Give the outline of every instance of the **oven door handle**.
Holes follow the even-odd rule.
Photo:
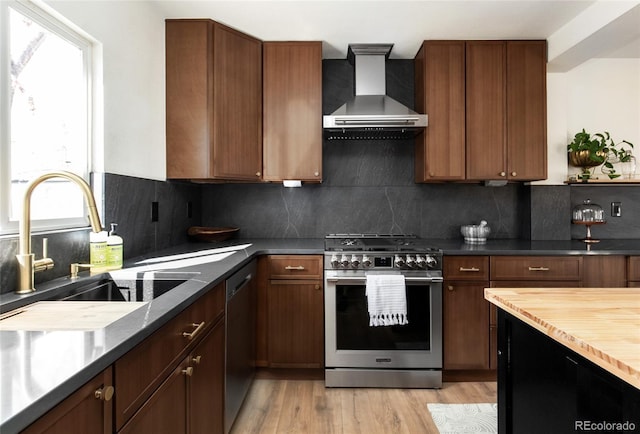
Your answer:
[[[439,283],[443,282],[443,277],[409,277],[405,276],[405,281],[413,283]],[[356,281],[364,283],[366,282],[366,278],[360,277],[348,277],[330,277],[326,278],[327,282],[332,282],[332,283],[336,282],[345,281],[354,282]]]

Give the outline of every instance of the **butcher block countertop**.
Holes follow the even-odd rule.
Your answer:
[[[485,288],[485,298],[494,305],[538,330],[640,390],[640,288]]]

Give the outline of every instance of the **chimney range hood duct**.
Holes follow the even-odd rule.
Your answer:
[[[355,96],[330,115],[323,116],[323,125],[325,136],[329,140],[352,139],[371,140],[386,139],[402,139],[411,138],[422,132],[427,125],[427,114],[419,114],[386,95],[385,70],[385,63],[394,44],[350,44],[348,51],[348,60],[355,65]]]

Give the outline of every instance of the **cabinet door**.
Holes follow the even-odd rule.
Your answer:
[[[211,331],[195,348],[189,359],[189,364],[193,369],[193,374],[189,379],[189,398],[188,403],[190,434],[222,434],[224,430],[224,381],[225,355],[224,320],[220,320]]]
[[[505,108],[506,104],[505,67],[505,43],[501,41],[467,41],[466,47],[466,171],[468,180],[506,180]]]
[[[95,377],[23,431],[22,434],[70,434],[101,433],[108,434],[112,433],[112,406],[113,400],[112,371],[110,367],[99,375]]]
[[[640,282],[640,256],[631,256],[627,258],[628,263],[627,264],[627,279],[630,283],[633,282]]]
[[[465,41],[425,41],[415,58],[415,91],[416,95],[415,106],[417,112],[429,114],[429,126],[423,133],[416,137],[415,148],[415,182],[451,180],[465,180]]]
[[[209,36],[212,31],[212,22],[208,20],[167,20],[166,25],[166,162],[167,179],[207,178],[209,174],[210,136],[212,117],[211,109],[209,104],[212,98],[212,88],[208,85],[213,53],[211,49]]]
[[[506,89],[507,101],[506,137],[507,141],[507,175],[510,180],[527,180],[546,179],[547,175],[546,114],[546,41],[508,41],[506,47],[507,85]]]
[[[259,40],[215,22],[213,40],[213,123],[211,132],[214,149],[210,157],[214,160],[209,163],[213,168],[212,178],[243,180],[260,180],[262,166],[262,45]]]
[[[583,276],[582,287],[627,287],[626,273],[627,261],[625,256],[585,256],[583,259]]]
[[[142,433],[165,434],[187,434],[187,404],[186,400],[187,392],[187,365],[186,361],[177,367],[145,403],[125,425],[118,434],[138,434]]]
[[[443,298],[443,305],[444,369],[489,369],[489,351],[490,347],[489,334],[489,323],[490,317],[489,304],[484,298],[484,288],[488,286],[488,282],[464,282],[446,281],[444,285]]]
[[[323,354],[324,350],[323,301],[322,281],[306,280],[271,280],[268,287],[268,348],[270,367],[277,367],[322,368],[324,365]]]
[[[264,127],[263,147],[264,155],[264,180],[275,181],[291,179],[320,182],[322,178],[322,49],[321,42],[264,42],[263,47],[263,80],[264,86],[263,99],[264,111],[263,115]]]

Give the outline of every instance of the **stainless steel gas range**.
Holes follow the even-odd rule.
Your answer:
[[[325,295],[325,381],[326,387],[389,387],[412,388],[441,388],[442,381],[442,251],[427,245],[424,241],[412,235],[346,234],[330,234],[325,239],[324,271]],[[402,284],[400,290],[407,324],[371,325],[372,298],[371,285],[380,278],[392,280],[394,284]]]

